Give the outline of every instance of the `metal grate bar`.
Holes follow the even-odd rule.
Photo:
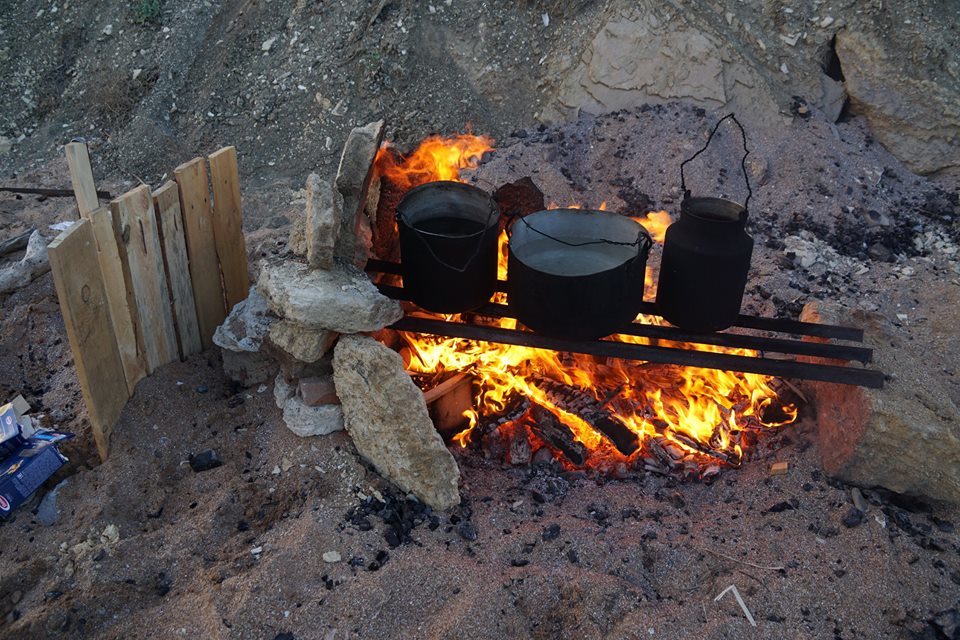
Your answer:
[[[858,342],[863,342],[863,330],[858,328],[805,322],[790,319],[757,317],[739,314],[736,327],[782,333],[793,335],[818,337]],[[372,259],[367,262],[366,271],[373,273],[385,273],[395,275],[401,275],[401,264]],[[653,302],[644,302],[641,307],[640,312],[646,315],[659,316],[656,306]],[[495,291],[506,292],[506,281],[498,281]],[[862,353],[857,357],[841,358],[868,362],[869,358],[862,360],[866,355]],[[733,335],[719,333],[713,335]],[[720,344],[718,343],[709,343],[701,342],[705,344]]]
[[[619,334],[681,342],[719,346],[784,354],[809,356],[839,360],[869,363],[872,359],[872,349],[864,347],[842,345],[729,333],[700,333],[688,332],[672,327],[635,322],[620,330]],[[488,303],[472,312],[478,315],[500,318],[516,318],[508,305]],[[389,285],[378,285],[381,292],[388,297],[399,300],[409,300],[403,288]]]
[[[408,316],[390,326],[396,330],[508,344],[559,351],[650,362],[804,379],[882,389],[884,382],[884,373],[875,370],[757,357],[740,356],[658,346],[623,343],[610,340],[576,341],[548,337],[528,332]]]

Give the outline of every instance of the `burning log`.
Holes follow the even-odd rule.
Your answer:
[[[678,441],[687,446],[699,452],[713,457],[734,467],[738,467],[740,463],[736,457],[722,451],[713,448],[697,441],[681,433],[676,432],[672,432],[671,436]]]
[[[677,465],[675,460],[664,448],[660,443],[659,439],[650,439],[645,444],[646,449],[650,456],[649,458],[645,459],[647,467],[655,467],[657,471],[664,474],[668,471],[674,469]]]
[[[638,449],[640,444],[638,436],[600,402],[587,393],[577,388],[546,378],[538,378],[531,383],[545,393],[548,399],[558,407],[581,418],[613,443],[622,454],[628,457]]]
[[[468,435],[465,441],[466,445],[482,443],[484,437],[496,431],[500,426],[520,419],[530,408],[530,401],[523,395],[518,393],[509,395],[505,400],[505,408],[495,414],[482,416],[477,425]]]
[[[576,440],[572,431],[551,411],[542,405],[534,403],[531,409],[532,424],[530,425],[531,431],[553,449],[557,450],[574,465],[581,466],[586,461],[588,454],[586,447],[580,442]]]

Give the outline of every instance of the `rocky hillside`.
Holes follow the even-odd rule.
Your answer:
[[[300,0],[109,0],[93,3],[64,0],[7,1],[0,15],[0,169],[6,175],[55,156],[64,142],[79,136],[93,143],[99,175],[153,182],[182,159],[230,142],[240,148],[242,172],[260,180],[297,175],[333,163],[348,129],[383,115],[396,138],[408,143],[428,132],[473,128],[499,137],[535,122],[567,119],[580,110],[598,113],[640,103],[684,99],[710,110],[736,110],[754,127],[778,127],[794,117],[820,112],[828,121],[855,115],[866,118],[875,137],[916,172],[956,176],[960,171],[960,5],[951,0],[773,2],[769,0],[655,2],[525,0],[398,2],[319,3]]]

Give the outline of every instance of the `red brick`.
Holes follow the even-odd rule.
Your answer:
[[[328,377],[312,377],[299,380],[299,391],[304,403],[308,406],[315,406],[331,404],[340,404],[332,379]]]

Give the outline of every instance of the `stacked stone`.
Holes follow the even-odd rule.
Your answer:
[[[376,210],[373,163],[385,129],[381,121],[354,129],[348,137],[333,185],[313,173],[306,179],[306,212],[293,224],[289,244],[291,255],[262,262],[259,279],[245,302],[235,307],[213,339],[223,349],[225,370],[234,379],[246,385],[262,383],[275,376],[274,395],[286,426],[301,437],[323,435],[346,428],[361,455],[371,462],[382,475],[437,509],[449,508],[459,503],[459,468],[430,421],[423,395],[405,372],[401,356],[365,334],[378,331],[404,316],[400,304],[382,295],[363,271],[371,246],[371,217]]]

